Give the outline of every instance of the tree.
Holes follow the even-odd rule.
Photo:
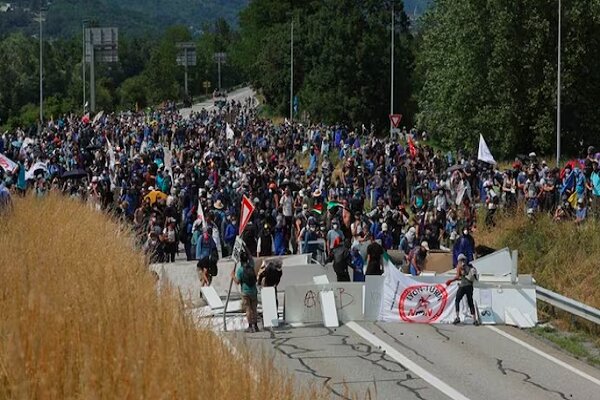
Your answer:
[[[552,153],[555,147],[556,86],[557,72],[557,3],[550,0],[526,0],[502,2],[491,2],[483,0],[438,0],[423,21],[422,41],[417,58],[417,69],[421,85],[418,95],[419,112],[418,119],[420,126],[431,131],[445,145],[455,148],[465,146],[474,153],[479,134],[483,134],[492,149],[504,157],[533,150],[546,154]],[[582,142],[594,143],[600,131],[600,118],[595,110],[600,99],[599,44],[600,23],[598,15],[600,4],[591,0],[575,0],[563,3],[562,132],[564,150],[573,154],[582,151]]]

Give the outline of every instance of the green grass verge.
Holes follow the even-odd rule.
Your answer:
[[[533,334],[547,340],[560,348],[581,360],[585,361],[594,366],[600,367],[600,348],[598,348],[594,342],[594,338],[582,332],[572,333],[559,331],[549,326],[539,326],[529,330]]]

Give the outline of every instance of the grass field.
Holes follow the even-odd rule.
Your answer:
[[[292,381],[275,370],[270,360],[250,360],[248,351],[236,359],[211,331],[196,328],[182,310],[178,297],[166,289],[158,294],[154,277],[148,272],[146,259],[134,247],[132,237],[125,228],[80,203],[57,196],[42,199],[30,197],[17,200],[12,214],[0,216],[0,381],[0,399],[48,398],[59,399],[79,398],[84,399],[269,399],[318,398],[319,394],[313,391],[302,393],[296,391]]]
[[[499,216],[497,227],[490,229],[483,228],[483,223],[475,235],[476,243],[496,248],[508,247],[519,250],[519,274],[532,273],[539,285],[600,309],[600,269],[598,263],[600,259],[600,223],[590,220],[579,226],[572,222],[555,223],[548,215],[538,215],[534,221],[529,220],[522,211],[511,215]]]

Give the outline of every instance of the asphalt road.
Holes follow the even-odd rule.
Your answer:
[[[211,99],[204,102],[195,104],[189,108],[183,108],[179,110],[181,114],[185,119],[189,118],[192,112],[198,112],[205,108],[208,111],[212,111],[216,108],[212,99]],[[238,101],[243,103],[244,100],[249,97],[255,97],[256,94],[252,88],[248,87],[245,87],[228,93],[228,99],[229,101],[233,100]],[[171,151],[166,149],[165,154],[165,158],[164,162],[166,170],[171,171],[171,157],[172,159]]]
[[[387,399],[467,399],[476,400],[525,399],[530,400],[545,399],[599,399],[600,371],[552,348],[514,328],[437,325],[391,324],[362,322],[355,324],[383,342],[384,347],[367,339],[347,325],[334,329],[319,327],[292,327],[254,334],[235,334],[235,339],[248,343],[257,352],[266,351],[274,356],[276,365],[292,373],[298,381],[298,385],[324,385],[334,399],[366,398]],[[551,357],[552,361],[526,347],[528,345]],[[526,344],[517,343],[498,332],[503,332]],[[406,359],[398,362],[397,352]],[[559,365],[562,361],[568,366]]]
[[[247,344],[258,354],[266,352],[274,357],[276,366],[289,372],[296,380],[299,387],[310,385],[326,388],[332,399],[366,398],[377,399],[450,399],[493,400],[516,399],[536,400],[557,399],[569,400],[573,399],[590,400],[600,398],[600,371],[567,355],[515,328],[507,327],[484,327],[441,325],[392,324],[360,322],[347,324],[335,329],[316,326],[285,327],[255,334],[233,333],[224,334],[235,344]],[[255,94],[250,88],[244,88],[229,94],[229,99],[242,100]],[[203,108],[210,110],[215,106],[210,101],[182,110],[184,117]],[[196,292],[195,281],[195,276],[181,276],[187,285],[177,282],[177,286]],[[170,157],[166,156],[165,163],[170,168]]]
[[[228,93],[227,101],[233,100],[243,102],[243,100],[249,97],[255,97],[255,92],[249,87],[245,87]],[[214,103],[212,99],[211,99],[204,102],[195,104],[190,108],[184,108],[180,109],[180,113],[181,113],[183,117],[188,118],[192,111],[197,112],[204,108],[209,111],[215,109]]]

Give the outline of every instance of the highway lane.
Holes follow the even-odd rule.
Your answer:
[[[275,357],[276,365],[293,373],[301,386],[309,384],[324,385],[334,399],[351,398],[354,393],[361,399],[368,393],[375,399],[484,399],[488,400],[513,399],[541,400],[552,399],[597,399],[600,388],[600,371],[550,347],[515,328],[505,327],[495,328],[532,346],[539,351],[565,363],[566,367],[557,364],[487,327],[436,325],[392,324],[362,322],[357,325],[384,343],[384,347],[365,338],[347,325],[334,329],[315,326],[282,329],[250,335],[236,334],[237,339],[245,341],[256,351],[267,351]],[[399,360],[393,356],[397,352],[406,359]],[[420,375],[419,369],[425,370],[425,375]]]
[[[180,109],[180,112],[183,117],[187,119],[189,118],[192,112],[198,112],[205,108],[207,111],[211,111],[216,108],[212,99],[199,103],[195,104],[191,107],[185,108]],[[233,91],[228,94],[228,101],[235,100],[243,103],[246,98],[251,97],[255,98],[256,94],[252,88],[248,87],[244,87],[237,90]],[[170,149],[165,149],[164,165],[166,170],[171,171],[171,167],[172,165],[171,161],[172,157]]]
[[[214,103],[212,99],[210,99],[204,102],[195,104],[192,107],[180,109],[180,112],[184,118],[188,118],[192,112],[197,112],[203,109],[203,108],[209,111],[215,109]],[[256,94],[252,88],[248,87],[244,87],[234,91],[228,93],[227,101],[233,100],[243,102],[246,98],[251,97],[255,97]]]

